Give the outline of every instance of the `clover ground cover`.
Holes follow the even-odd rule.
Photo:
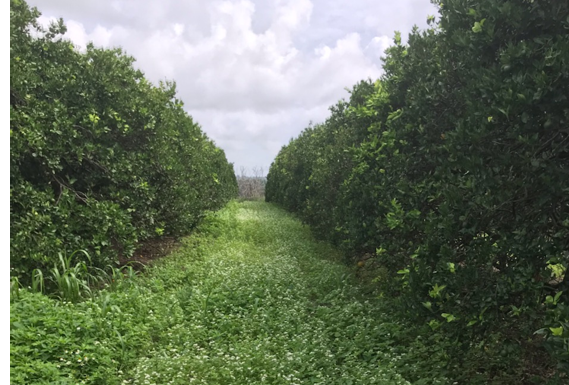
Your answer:
[[[147,270],[143,277],[126,278],[78,303],[63,302],[21,289],[11,304],[11,383],[16,384],[51,383],[136,384],[409,384],[396,370],[406,355],[388,345],[394,325],[381,322],[388,317],[373,296],[362,295],[362,289],[354,280],[353,273],[341,263],[339,254],[326,244],[314,241],[308,229],[282,210],[263,202],[231,203],[224,209],[206,219],[196,234],[186,239],[182,248]]]

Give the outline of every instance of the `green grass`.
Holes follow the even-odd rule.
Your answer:
[[[326,244],[314,241],[308,229],[283,211],[263,202],[233,202],[219,212],[208,217],[195,234],[185,240],[183,247],[151,268],[142,276],[121,276],[108,288],[95,293],[87,300],[75,303],[54,299],[21,288],[11,301],[11,384],[76,383],[105,384],[409,384],[399,372],[416,383],[446,384],[446,379],[437,377],[438,367],[427,369],[397,343],[405,333],[404,326],[391,320],[388,307],[356,282],[353,271],[342,264],[340,254]],[[426,351],[423,344],[411,341],[420,353]],[[431,377],[421,380],[419,372]]]

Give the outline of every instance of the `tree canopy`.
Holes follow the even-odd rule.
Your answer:
[[[398,33],[383,59],[384,76],[376,82],[364,81],[354,87],[349,100],[333,105],[328,121],[307,129],[282,149],[269,170],[266,198],[296,212],[321,236],[339,244],[352,254],[372,253],[392,277],[384,284],[387,292],[398,295],[407,314],[459,339],[456,356],[492,364],[495,356],[472,346],[484,347],[503,356],[521,351],[522,356],[539,344],[536,330],[547,337],[547,346],[562,369],[569,370],[569,311],[565,304],[569,279],[565,273],[569,260],[569,3],[554,1],[451,0],[437,3],[441,16],[429,18],[430,28],[423,32],[415,28],[404,45]],[[509,372],[520,366],[505,364],[498,369]]]
[[[233,168],[222,151],[203,133],[199,125],[184,111],[182,101],[177,100],[175,82],[163,82],[155,87],[133,64],[135,60],[118,49],[103,49],[90,45],[82,52],[62,36],[66,30],[62,19],[46,28],[38,24],[39,12],[20,0],[10,0],[10,219],[12,275],[27,277],[33,269],[51,265],[59,253],[70,254],[79,249],[87,250],[94,266],[102,267],[113,262],[121,255],[131,255],[138,241],[165,234],[176,235],[187,233],[207,211],[219,208],[236,195],[237,186]]]

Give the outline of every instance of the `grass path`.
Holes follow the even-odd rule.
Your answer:
[[[390,327],[381,322],[382,312],[368,301],[348,268],[342,264],[337,253],[327,245],[313,240],[308,229],[283,211],[263,202],[230,203],[224,210],[207,219],[196,234],[188,238],[178,251],[158,263],[142,277],[121,280],[114,288],[100,292],[95,298],[77,304],[61,303],[38,294],[24,294],[11,305],[11,343],[12,383],[49,383],[156,384],[408,384],[393,368],[400,357],[390,352],[380,341],[389,339]],[[30,329],[43,335],[44,347],[29,333]]]

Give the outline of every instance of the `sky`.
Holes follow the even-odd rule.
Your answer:
[[[346,90],[362,79],[378,79],[382,73],[380,57],[393,40],[395,31],[401,31],[404,42],[413,25],[425,30],[427,16],[437,14],[436,8],[427,0],[228,0],[224,1],[206,0],[28,0],[29,4],[37,7],[42,14],[41,21],[44,25],[57,18],[63,18],[68,29],[66,36],[81,50],[91,41],[98,47],[119,47],[137,60],[135,64],[155,85],[161,80],[174,80],[177,85],[178,96],[184,103],[186,111],[199,123],[203,131],[223,149],[239,175],[244,169],[248,176],[263,169],[264,175],[280,149],[311,123],[322,123],[329,114],[328,108],[349,95]]]

